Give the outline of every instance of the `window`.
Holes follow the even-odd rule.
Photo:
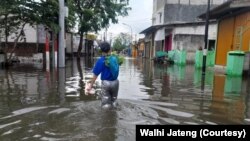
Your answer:
[[[159,14],[159,23],[161,23],[162,15],[161,11]]]

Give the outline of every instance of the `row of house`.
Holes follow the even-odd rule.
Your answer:
[[[53,34],[54,33],[48,30],[42,25],[30,26],[32,25],[27,24],[24,28],[24,36],[20,41],[19,39],[17,48],[15,50],[14,54],[15,58],[17,58],[22,61],[23,60],[45,60],[45,52],[49,52],[49,58],[46,59],[52,59],[53,53],[53,52],[57,51],[58,45],[57,40],[57,36]],[[66,56],[71,56],[76,54],[78,49],[80,38],[81,37],[77,34],[67,32],[66,34],[65,32],[65,52]],[[81,52],[81,54],[93,54],[94,52],[94,46],[97,46],[96,42],[93,42],[96,40],[97,36],[93,34],[89,34],[86,36],[84,36],[83,45]],[[7,52],[11,51],[14,44],[14,40],[16,39],[16,34],[14,33],[8,37],[8,39],[7,46],[8,44]],[[0,51],[4,49],[6,50],[4,47],[6,42],[3,33],[0,33]],[[0,62],[4,60],[0,59]]]
[[[158,51],[185,50],[187,53],[186,61],[192,63],[195,61],[195,53],[198,48],[204,48],[205,30],[205,21],[208,4],[208,0],[154,0],[153,3],[152,25],[140,33],[145,35],[145,58],[151,58],[155,57],[155,53]],[[227,58],[227,53],[232,50],[250,51],[250,43],[249,38],[250,34],[249,30],[250,22],[250,0],[210,0],[210,18],[208,36],[208,50],[215,50],[215,65],[225,67]]]
[[[140,41],[133,53],[133,55],[138,54],[150,59],[154,58],[157,51],[185,50],[187,53],[186,62],[194,63],[196,50],[204,47],[205,23],[206,12],[208,4],[208,0],[153,0],[152,26],[149,27],[141,32],[146,37]],[[250,30],[250,0],[210,0],[210,7],[211,5],[208,38],[208,50],[215,50],[215,65],[225,67],[227,62],[227,52],[234,50],[250,51]],[[21,42],[17,48],[16,55],[23,56],[31,55],[37,53],[44,54],[47,41],[49,44],[49,50],[51,50],[55,44],[53,43],[51,33],[47,32],[42,25],[38,25],[34,27],[28,25],[24,28],[26,39]],[[72,54],[77,52],[79,37],[70,33],[66,33],[65,37],[66,43],[66,54]],[[90,46],[84,43],[82,44],[86,47],[83,47],[82,53],[90,52],[94,52],[94,47],[92,42]],[[13,43],[15,36],[14,34],[8,38],[9,44]],[[4,39],[0,34],[0,40],[1,46],[4,46]],[[47,36],[50,40],[45,40]],[[92,41],[95,39],[89,39]]]

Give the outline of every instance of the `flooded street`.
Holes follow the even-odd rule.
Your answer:
[[[85,95],[84,90],[85,82],[91,78],[91,70],[95,60],[85,60],[83,57],[80,61],[74,60],[67,60],[65,69],[61,69],[48,71],[43,70],[42,64],[34,65],[18,65],[8,70],[0,69],[0,140],[4,141],[25,140],[71,140],[94,141],[135,141],[135,125],[140,124],[215,124],[250,124],[250,82],[249,78],[230,77],[222,74],[218,74],[208,68],[205,76],[202,80],[201,70],[195,69],[193,65],[182,66],[153,64],[150,60],[126,58],[120,69],[120,86],[118,98],[118,107],[114,110],[104,110],[100,108],[100,101],[98,95],[100,88],[100,78],[98,77],[96,87],[97,95]]]

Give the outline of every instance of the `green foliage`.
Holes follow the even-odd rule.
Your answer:
[[[20,10],[21,12],[22,7],[18,7],[20,6],[22,1],[12,0],[14,1],[2,0],[1,0],[0,9],[0,27],[5,35],[6,36],[8,37],[10,34],[15,33],[17,29],[21,26],[21,20],[23,20],[23,14],[19,13]]]
[[[75,0],[67,0],[67,4],[66,4],[68,8],[68,16],[69,17],[65,18],[65,28],[67,29],[64,29],[68,32],[72,31],[74,29],[77,22],[77,17],[74,10],[75,9],[74,4],[73,4]]]
[[[59,5],[58,0],[40,0],[39,6],[36,8],[39,14],[37,15],[38,17],[36,21],[37,24],[42,24],[48,27],[48,28],[56,33],[58,33],[60,31],[59,22]]]
[[[108,66],[109,66],[110,62],[109,61],[109,57],[114,56],[117,58],[119,66],[120,65],[122,65],[123,64],[125,59],[124,58],[123,56],[116,54],[116,52],[112,52],[111,55],[107,56],[105,59],[105,65]]]
[[[93,1],[77,0],[70,0],[71,2],[72,3],[68,2],[69,7],[71,11],[74,11],[78,24],[78,31],[79,33],[83,32],[84,33],[90,31],[94,31],[96,32],[108,26],[109,26],[110,22],[115,23],[119,22],[118,21],[118,16],[124,16],[128,15],[128,10],[132,9],[126,6],[128,6],[128,0],[97,0]]]
[[[92,32],[96,32],[108,27],[110,23],[117,23],[118,21],[118,16],[127,16],[128,14],[128,10],[132,9],[128,6],[128,1],[130,0],[93,0],[95,1],[90,0],[86,1],[87,0],[72,0],[72,3],[68,3],[70,10],[75,11],[73,12],[78,24],[78,32],[81,36],[85,33]],[[81,44],[83,39],[81,38],[79,43],[78,54],[80,54],[82,46]]]
[[[4,33],[8,36],[13,33],[20,29],[20,26],[27,23],[31,25],[32,26],[37,24],[41,24],[45,25],[52,30],[56,32],[59,31],[58,20],[58,14],[59,10],[58,4],[58,0],[39,0],[41,1],[33,0],[1,0],[0,11],[0,29],[4,29]]]
[[[113,48],[112,49],[118,52],[119,52],[128,47],[130,42],[130,35],[122,33],[120,34],[119,34],[117,38],[116,37],[113,44]]]
[[[114,50],[118,52],[123,51],[121,50],[125,49],[125,45],[123,44],[122,43],[122,39],[120,38],[116,38],[113,44],[112,50]]]
[[[24,27],[29,24],[29,25],[34,27],[35,25],[42,24],[51,30],[55,32],[55,33],[59,31],[58,18],[59,9],[58,4],[58,0],[5,0],[1,0],[0,9],[0,22],[1,36],[5,36],[5,42],[8,42],[8,37],[13,34],[15,35],[15,38],[13,47],[9,56],[9,59],[6,58],[8,63],[8,61],[12,59],[11,58],[14,51],[17,45],[17,42],[22,40],[25,36],[25,32]],[[5,44],[5,47],[7,47],[7,44]]]

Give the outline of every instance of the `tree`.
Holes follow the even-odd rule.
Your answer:
[[[115,39],[114,41],[112,50],[117,51],[118,53],[128,47],[129,47],[130,39],[130,35],[128,34],[120,33]]]
[[[75,13],[75,3],[74,5],[75,0],[65,0],[65,6],[66,4],[69,10],[68,11],[68,16],[69,17],[65,18],[65,31],[70,32],[74,30],[75,30],[77,23],[77,15]]]
[[[2,0],[0,7],[0,25],[2,36],[4,36],[5,42],[5,48],[7,48],[8,38],[10,34],[17,33],[16,31],[20,28],[21,24],[21,22],[17,19],[17,15],[14,13],[17,13],[19,5],[18,1],[12,1]]]
[[[18,41],[21,41],[25,36],[24,27],[28,24],[32,26],[39,24],[42,24],[46,26],[54,31],[59,31],[59,27],[57,23],[58,8],[58,4],[57,0],[40,0],[39,2],[36,0],[1,0],[0,11],[0,28],[4,37],[5,43],[4,49],[3,50],[6,54],[6,50],[8,47],[8,38],[9,36],[14,34],[15,35],[14,44],[10,53],[9,58],[7,58],[7,54],[6,56],[6,60],[7,64],[10,63],[11,58],[14,51],[17,45]]]
[[[110,22],[115,23],[119,22],[118,21],[118,16],[124,16],[128,15],[128,10],[131,10],[128,6],[128,2],[129,0],[80,0],[73,0],[72,7],[68,2],[70,10],[73,10],[76,16],[76,17],[78,24],[78,32],[80,35],[80,40],[78,48],[78,57],[80,57],[81,49],[82,51],[83,38],[84,34],[86,34],[91,31],[97,32],[103,28],[107,28],[109,26]],[[75,8],[70,8],[73,7]]]

